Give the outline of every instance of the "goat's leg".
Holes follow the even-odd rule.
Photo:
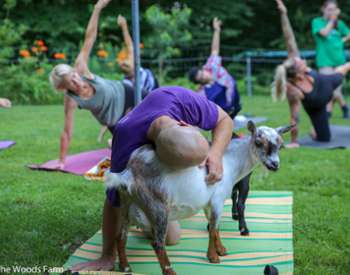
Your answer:
[[[165,247],[165,239],[167,230],[168,218],[167,208],[164,202],[154,196],[146,189],[142,188],[142,190],[138,190],[137,195],[138,204],[144,212],[149,220],[151,224],[152,228],[153,241],[152,246],[156,254],[160,264],[162,271],[164,275],[176,275],[175,271],[171,268],[169,259],[166,252]]]
[[[221,241],[218,228],[219,228],[219,224],[221,215],[223,208],[223,204],[219,206],[219,204],[214,204],[214,206],[211,206],[211,209],[209,225],[209,242],[207,256],[209,261],[213,263],[219,263],[220,261],[219,256],[222,256],[226,255],[226,249],[223,245]]]
[[[131,269],[128,262],[126,254],[126,247],[128,231],[129,224],[128,217],[129,206],[124,206],[122,209],[121,221],[120,230],[116,240],[117,242],[117,246],[119,265],[119,270],[122,272],[131,272]]]
[[[240,234],[244,236],[249,235],[249,230],[246,224],[245,217],[245,203],[248,196],[249,190],[250,185],[249,185],[251,173],[249,175],[242,179],[239,185],[238,186],[238,197],[237,206],[238,212],[239,228]]]
[[[238,185],[241,183],[242,179],[241,181],[234,185],[233,189],[232,190],[231,196],[232,202],[232,209],[231,207],[232,219],[234,220],[238,220],[238,212],[237,205],[238,189]]]

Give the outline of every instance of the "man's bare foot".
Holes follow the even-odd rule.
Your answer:
[[[110,271],[114,269],[114,264],[115,260],[114,257],[102,257],[94,261],[81,263],[75,265],[70,268],[70,270],[74,272],[79,271]]]

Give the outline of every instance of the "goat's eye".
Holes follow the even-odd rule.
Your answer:
[[[260,140],[256,140],[255,143],[257,147],[261,147],[263,144]]]

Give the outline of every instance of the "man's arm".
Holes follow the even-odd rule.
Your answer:
[[[99,0],[96,4],[94,8],[93,12],[91,16],[85,33],[85,37],[83,45],[81,50],[75,62],[75,67],[78,72],[87,76],[88,77],[92,77],[92,75],[88,68],[88,62],[90,54],[97,37],[98,25],[100,14],[102,10],[111,0]]]
[[[63,168],[70,142],[71,142],[73,126],[73,117],[74,111],[76,107],[76,104],[73,99],[72,99],[65,95],[64,100],[64,128],[60,138],[60,157],[59,159],[61,168]]]
[[[220,180],[221,180],[223,172],[223,166],[222,162],[224,153],[231,140],[232,136],[233,126],[233,122],[226,112],[224,112],[219,106],[218,108],[219,112],[218,121],[215,128],[212,131],[212,144],[206,162],[208,169],[208,174],[205,180],[210,184],[212,184]]]
[[[118,18],[118,25],[121,27],[123,35],[124,42],[126,46],[127,54],[129,61],[131,66],[135,65],[134,64],[133,42],[130,34],[128,28],[127,22],[125,18],[123,16],[119,15]]]
[[[213,20],[213,25],[214,31],[211,48],[211,55],[219,55],[220,49],[220,39],[221,25],[221,21],[216,18],[216,16]]]
[[[281,17],[281,23],[284,36],[287,49],[288,53],[288,57],[296,57],[300,56],[299,50],[297,44],[293,30],[288,17],[287,10],[282,0],[276,0]]]

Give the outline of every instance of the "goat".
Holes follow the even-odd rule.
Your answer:
[[[218,229],[225,199],[229,198],[235,184],[251,173],[256,166],[261,162],[268,170],[277,171],[280,165],[279,150],[283,146],[282,134],[290,130],[292,126],[281,127],[277,129],[262,126],[257,128],[251,120],[248,124],[248,129],[251,133],[250,137],[232,140],[225,153],[223,159],[224,170],[222,180],[213,185],[209,185],[205,182],[206,168],[190,167],[185,169],[175,170],[160,163],[152,146],[148,145],[143,146],[134,151],[125,170],[118,174],[109,174],[106,179],[106,188],[117,188],[120,192],[122,203],[122,215],[121,228],[117,238],[117,248],[119,255],[119,267],[122,272],[130,272],[125,250],[129,225],[135,225],[152,233],[153,239],[152,245],[161,267],[163,274],[171,275],[176,274],[171,267],[165,248],[165,238],[168,221],[184,219],[197,213],[203,208],[208,221],[209,241],[207,256],[211,263],[220,263],[219,256],[225,256],[226,249],[221,242]]]

